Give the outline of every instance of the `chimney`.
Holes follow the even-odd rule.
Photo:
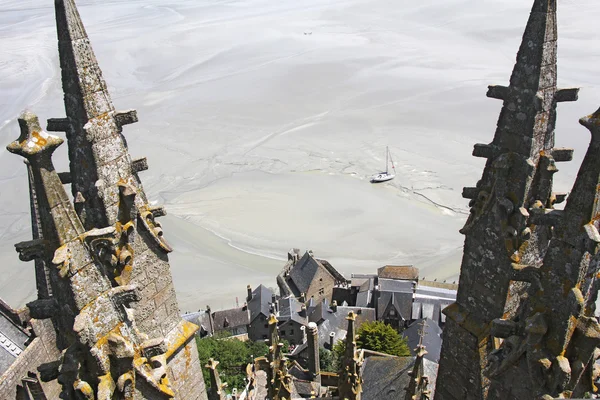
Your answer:
[[[337,306],[338,308],[337,302],[338,301],[334,300],[331,305],[331,309],[333,313],[337,312]]]
[[[306,305],[304,304],[302,304],[301,309],[299,313],[300,316],[305,317],[307,316],[307,312]]]
[[[329,337],[329,345],[330,349],[329,350],[333,351],[335,335],[335,332],[330,332]]]
[[[306,302],[306,297],[305,293],[301,293],[300,296],[299,302],[304,303]]]
[[[300,329],[302,333],[302,343],[306,343],[307,339],[307,335],[306,331],[307,327],[303,325],[303,326],[300,327]]]
[[[252,289],[250,285],[247,285],[247,300],[248,302],[252,300],[253,296],[252,291]]]
[[[208,315],[209,326],[209,330],[208,335],[211,336],[214,334],[214,322],[210,306],[208,304],[206,307],[206,311],[205,311]]]
[[[272,304],[275,315],[276,314],[278,313],[278,306],[277,299],[275,294],[272,294]]]
[[[321,379],[320,374],[319,353],[318,330],[316,323],[312,322],[308,324],[307,334],[308,350],[309,361],[308,359],[308,369],[311,376],[313,382],[319,382],[320,384]]]

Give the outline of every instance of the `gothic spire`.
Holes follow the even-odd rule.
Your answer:
[[[9,152],[25,157],[31,166],[33,184],[36,195],[38,211],[42,219],[41,224],[43,237],[48,241],[62,245],[72,240],[85,232],[70,202],[58,175],[55,170],[51,159],[53,152],[64,142],[61,138],[47,133],[42,130],[37,116],[29,112],[24,112],[19,118],[21,133],[18,139],[7,146]]]
[[[551,220],[557,214],[552,208],[555,202],[564,199],[565,195],[552,193],[553,174],[558,171],[555,162],[571,161],[573,150],[554,148],[554,136],[557,102],[577,100],[578,89],[558,90],[556,86],[557,74],[556,60],[557,46],[556,0],[534,0],[511,77],[509,86],[489,86],[488,97],[504,100],[494,137],[490,144],[476,144],[472,155],[488,159],[481,179],[475,187],[464,188],[463,196],[470,199],[471,213],[462,232],[466,237],[456,302],[443,311],[449,317],[445,328],[437,382],[442,389],[436,392],[436,400],[485,397],[490,383],[483,370],[488,355],[495,350],[489,328],[493,320],[517,312],[520,297],[513,292],[520,289],[514,277],[523,266],[539,267],[546,253],[551,235]],[[447,389],[452,386],[459,388],[453,392]]]
[[[428,353],[423,343],[423,339],[425,334],[426,322],[424,319],[421,324],[421,328],[419,330],[419,341],[417,347],[414,349],[416,354],[415,361],[410,376],[411,378],[405,394],[405,400],[424,400],[429,399],[430,391],[428,390],[429,378],[425,375],[424,366],[424,356]]]
[[[547,312],[547,318],[550,322],[548,333],[548,344],[554,354],[561,354],[569,344],[574,327],[572,319],[585,315],[585,306],[587,293],[582,293],[585,285],[584,281],[589,269],[597,268],[598,263],[590,260],[599,257],[600,234],[598,230],[598,222],[600,191],[600,109],[594,113],[580,119],[580,123],[591,131],[591,140],[570,195],[559,223],[554,230],[556,239],[552,240],[547,256],[541,269],[542,296],[536,296],[536,305],[552,305],[552,312]],[[556,302],[557,298],[570,306],[557,307]],[[597,271],[591,271],[593,276],[597,275]],[[600,328],[596,322],[594,330]]]
[[[357,355],[356,333],[355,328],[356,314],[350,311],[347,317],[348,325],[345,342],[345,353],[343,357],[342,371],[339,377],[339,383],[338,387],[340,399],[347,400],[360,400],[362,391],[362,381],[360,368],[362,364],[361,356]]]
[[[139,187],[142,202],[146,200],[137,176],[137,172],[145,169],[145,160],[132,162],[128,153],[125,141],[121,133],[123,125],[137,121],[136,111],[116,112],[109,94],[106,85],[78,11],[73,0],[55,0],[59,54],[62,77],[66,118],[50,119],[48,123],[48,131],[66,131],[69,147],[70,169],[73,196],[78,204],[77,211],[87,229],[104,227],[113,224],[116,219],[116,204],[118,200],[118,193],[115,189],[118,180],[129,181]]]
[[[219,362],[214,360],[215,359],[210,358],[205,368],[208,369],[211,381],[211,386],[208,392],[208,400],[224,400],[228,397],[223,389],[228,385],[226,383],[222,384],[217,368]]]

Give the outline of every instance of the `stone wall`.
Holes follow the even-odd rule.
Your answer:
[[[55,361],[59,358],[60,353],[55,344],[56,339],[54,329],[50,320],[33,320],[31,322],[33,329],[37,337],[32,341],[11,366],[0,378],[0,400],[14,400],[16,395],[17,386],[21,384],[22,378],[26,377],[29,371],[37,374],[36,367],[44,363]],[[55,381],[44,383],[40,381],[44,390],[45,394],[48,399],[58,399],[61,389],[60,385]]]

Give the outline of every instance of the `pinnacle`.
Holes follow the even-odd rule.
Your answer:
[[[590,115],[583,117],[579,120],[580,124],[592,131],[596,131],[596,132],[600,131],[600,107],[597,111]]]
[[[51,155],[57,147],[63,143],[63,139],[53,135],[44,132],[40,126],[38,116],[28,111],[24,111],[18,119],[21,131],[20,137],[15,141],[11,143],[7,146],[7,150],[15,154],[28,158],[38,154],[46,154]]]
[[[63,86],[65,93],[65,104],[68,117],[73,121],[78,121],[84,125],[88,120],[114,110],[105,82],[78,11],[73,0],[56,0],[55,5],[60,61],[62,73]]]

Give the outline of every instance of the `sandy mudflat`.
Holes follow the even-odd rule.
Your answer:
[[[456,280],[463,238],[458,232],[467,215],[467,203],[460,195],[462,186],[473,186],[480,177],[483,162],[470,156],[473,144],[491,142],[501,103],[485,97],[487,84],[507,84],[532,2],[520,0],[409,0],[204,1],[78,1],[78,5],[117,108],[137,108],[141,122],[124,128],[133,157],[147,156],[151,169],[141,175],[150,199],[167,206],[170,215],[164,219],[165,234],[176,249],[170,260],[182,311],[232,306],[245,295],[245,284],[275,286],[275,278],[290,247],[309,248],[345,273],[369,272],[386,263],[411,263],[421,268],[423,277]],[[0,143],[2,147],[18,136],[16,116],[27,107],[43,119],[64,116],[52,1],[0,1]],[[575,161],[558,167],[556,190],[569,190],[590,136],[578,123],[578,118],[597,109],[600,104],[600,32],[597,28],[600,6],[594,0],[562,1],[559,5],[559,85],[583,87],[578,103],[560,104],[556,145],[576,148]],[[0,150],[0,296],[18,307],[34,296],[33,265],[19,262],[11,244],[29,237],[27,183],[23,164],[13,155]],[[384,167],[385,146],[389,146],[396,163],[397,179],[377,187],[368,183],[368,176]],[[58,170],[67,168],[66,145],[54,157]]]

